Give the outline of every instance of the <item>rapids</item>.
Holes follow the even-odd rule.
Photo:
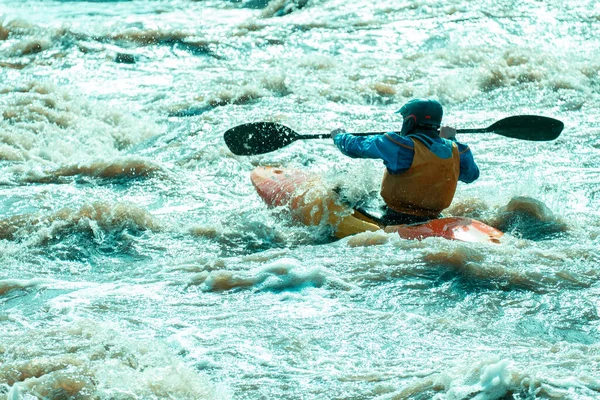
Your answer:
[[[417,399],[600,398],[600,81],[600,1],[478,0],[390,0],[349,2],[340,0],[92,0],[0,0],[0,398],[147,399],[313,399],[336,398]],[[382,232],[365,233],[334,242],[327,226],[309,227],[294,225],[285,209],[268,209],[253,190],[248,174],[256,165],[281,165],[318,171],[356,203],[377,193],[382,171],[381,161],[345,158],[328,140],[299,141],[276,152],[250,157],[233,156],[223,141],[224,130],[248,121],[280,121],[301,133],[320,133],[339,127],[358,132],[400,129],[401,122],[394,112],[412,97],[434,97],[444,105],[446,124],[460,128],[483,127],[512,114],[550,115],[566,123],[562,135],[553,142],[524,142],[490,134],[465,134],[458,139],[470,145],[482,173],[472,185],[461,184],[448,214],[476,218],[507,233],[505,242],[494,247],[433,239],[410,242]]]

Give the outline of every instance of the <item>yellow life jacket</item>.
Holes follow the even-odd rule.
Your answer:
[[[409,169],[399,174],[391,174],[386,169],[382,182],[381,195],[389,208],[400,213],[428,217],[438,217],[442,210],[450,206],[456,190],[460,169],[460,157],[457,145],[452,142],[452,157],[445,159],[439,157],[435,154],[421,141],[411,138],[414,143],[414,156],[413,161]]]

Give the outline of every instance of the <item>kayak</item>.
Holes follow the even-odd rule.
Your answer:
[[[336,237],[341,238],[364,232],[383,230],[389,233],[396,232],[401,238],[419,240],[431,237],[438,237],[450,240],[457,240],[466,242],[489,243],[500,243],[502,232],[482,222],[470,218],[460,217],[447,217],[430,220],[422,223],[384,226],[378,223],[364,211],[360,211],[342,203],[339,199],[339,195],[331,188],[327,187],[323,180],[319,175],[296,169],[288,169],[277,167],[257,167],[251,173],[251,180],[258,194],[269,207],[288,207],[294,219],[308,226],[317,226],[323,224],[331,226]]]

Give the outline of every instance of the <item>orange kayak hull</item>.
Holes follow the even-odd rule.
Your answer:
[[[396,232],[401,238],[419,240],[431,237],[437,237],[468,242],[489,243],[499,243],[504,233],[479,221],[463,217],[448,217],[430,220],[424,223],[405,225],[381,226],[366,216],[339,202],[337,194],[331,188],[327,188],[320,176],[299,170],[271,167],[257,167],[251,173],[251,180],[257,192],[269,207],[288,207],[291,212],[293,218],[306,225],[313,226],[327,224],[332,227],[336,237],[341,238],[362,232],[382,230],[386,232]]]

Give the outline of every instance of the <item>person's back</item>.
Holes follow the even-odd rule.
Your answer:
[[[455,193],[458,180],[469,183],[477,179],[480,174],[468,146],[454,141],[456,130],[444,126],[439,134],[443,112],[441,105],[435,100],[414,99],[408,102],[398,111],[404,118],[401,134],[390,132],[384,135],[372,136],[355,136],[332,131],[334,142],[343,153],[351,157],[360,158],[375,158],[382,159],[386,167],[382,183],[381,196],[398,219],[406,215],[405,222],[413,222],[435,218],[450,205]]]

